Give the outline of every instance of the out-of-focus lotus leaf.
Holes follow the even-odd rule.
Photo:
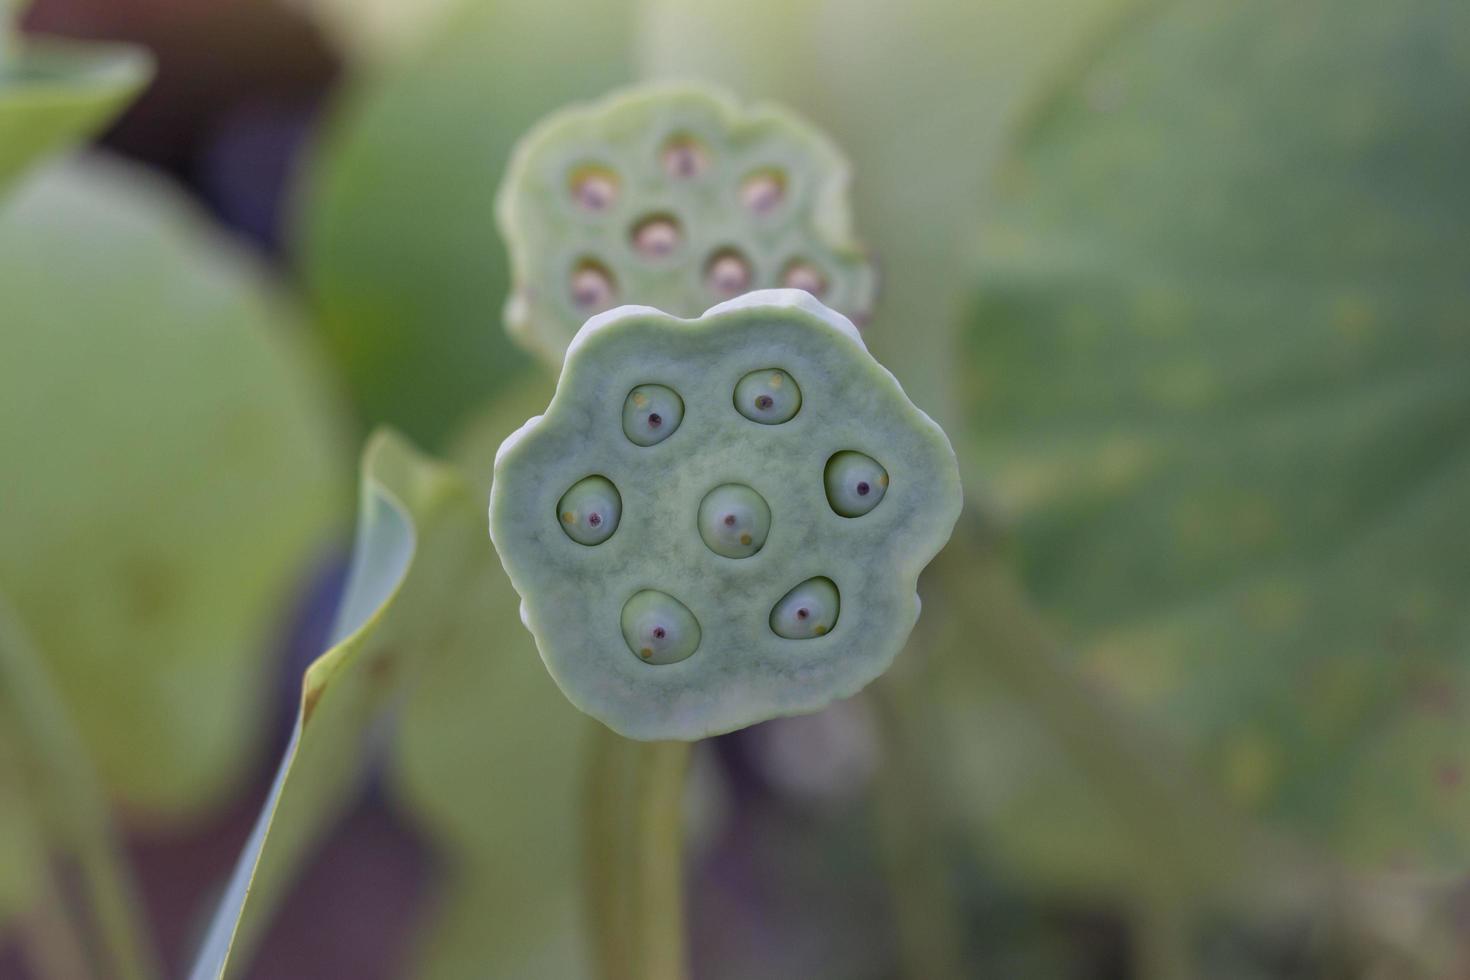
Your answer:
[[[1234,799],[1364,866],[1463,871],[1470,859],[1470,524],[1464,517],[1470,494],[1470,238],[1464,93],[1470,89],[1470,7],[1438,3],[1218,1],[1159,5],[1075,67],[1038,108],[1004,171],[1004,193],[984,231],[982,283],[966,348],[970,462],[1015,520],[1027,582],[1076,643],[1080,667],[1181,736]]]
[[[323,378],[293,327],[288,309],[267,289],[258,268],[207,230],[202,220],[165,185],[114,163],[48,170],[0,205],[0,546],[0,585],[25,621],[109,791],[138,817],[181,818],[221,799],[248,769],[263,722],[268,679],[260,658],[280,620],[283,599],[335,525],[344,487],[337,418],[322,396]]]
[[[624,0],[514,0],[492,4],[470,3],[455,13],[416,56],[348,89],[316,159],[303,227],[302,256],[306,281],[333,351],[345,369],[352,393],[369,423],[389,422],[430,445],[441,445],[454,426],[526,360],[503,333],[501,313],[509,287],[508,264],[494,224],[494,195],[514,143],[538,118],[565,103],[589,98],[629,79],[624,34],[630,19]]]
[[[11,18],[25,5],[16,0],[0,1],[0,192],[38,159],[86,137],[116,114],[144,85],[152,73],[151,61],[143,50],[124,46],[85,44],[46,39],[23,39],[13,32]]]
[[[954,422],[952,368],[971,234],[981,210],[983,190],[1006,134],[1041,81],[1130,0],[915,0],[852,0],[839,4],[813,0],[644,0],[640,54],[645,72],[654,77],[697,77],[722,82],[745,98],[770,97],[792,105],[833,136],[854,163],[857,228],[878,259],[884,276],[878,307],[866,338],[874,352],[942,425]]]

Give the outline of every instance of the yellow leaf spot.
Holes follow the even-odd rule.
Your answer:
[[[814,634],[818,636],[824,635],[829,629],[824,625],[816,625],[813,630]]]
[[[564,522],[569,524],[575,521],[576,517],[574,512],[569,511],[562,514],[562,519]]]
[[[640,649],[640,656],[644,659],[649,659],[653,654],[652,648],[645,647]]]
[[[748,545],[751,543],[752,539],[751,535],[747,533],[741,534],[739,540],[742,545]]]

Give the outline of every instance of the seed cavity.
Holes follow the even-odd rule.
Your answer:
[[[750,264],[738,250],[727,248],[715,252],[706,264],[705,273],[706,286],[711,293],[720,298],[730,298],[749,291],[753,276]]]
[[[626,397],[622,413],[623,430],[628,439],[638,446],[646,447],[654,445],[668,438],[681,424],[684,412],[684,404],[679,394],[669,387],[657,384],[643,384],[632,389]]]
[[[676,218],[668,214],[648,215],[634,225],[631,234],[632,243],[636,252],[645,259],[657,259],[666,257],[676,250],[682,239],[681,228]]]
[[[708,169],[710,158],[708,150],[698,138],[688,134],[677,134],[666,142],[661,153],[661,161],[665,175],[671,179],[686,180],[699,177]]]
[[[784,173],[775,169],[758,170],[748,176],[741,182],[740,195],[741,204],[754,214],[759,216],[768,214],[776,210],[784,201],[786,194],[786,182]]]
[[[582,545],[595,546],[604,542],[616,531],[621,515],[621,497],[615,486],[605,476],[593,475],[581,479],[564,493],[557,504],[558,523],[569,538]]]
[[[787,288],[804,290],[816,298],[821,298],[827,292],[828,284],[826,278],[816,266],[809,262],[798,259],[788,263],[782,274],[782,284]]]
[[[620,182],[616,174],[608,168],[600,165],[590,164],[576,168],[572,173],[570,183],[571,194],[577,205],[587,212],[596,213],[606,212],[616,204],[620,190]]]
[[[622,634],[630,651],[645,663],[661,665],[674,663],[686,659],[696,651],[701,639],[701,630],[697,620],[689,608],[667,593],[647,588],[635,594],[624,604],[620,622]]]
[[[871,457],[856,451],[848,450],[835,453],[826,463],[824,474],[825,489],[829,504],[836,513],[847,518],[861,517],[876,508],[883,498],[889,485],[889,476],[884,467]]]
[[[800,408],[802,398],[799,386],[785,371],[775,368],[767,368],[751,372],[742,377],[735,387],[734,396],[735,407],[744,417],[762,424],[772,425],[786,422],[796,415]]]
[[[733,483],[718,486],[707,493],[700,504],[697,520],[701,537],[710,550],[721,556],[734,559],[748,558],[760,551],[768,537],[771,520],[770,510],[766,501],[758,492],[746,485]]]
[[[837,623],[840,607],[839,593],[835,584],[827,577],[813,577],[801,583],[785,594],[773,607],[769,620],[772,631],[783,638],[800,639],[819,637],[829,632]]]
[[[580,261],[573,270],[570,283],[570,293],[573,304],[582,311],[588,313],[597,312],[612,307],[616,296],[616,289],[613,277],[609,270],[597,260],[588,258]]]

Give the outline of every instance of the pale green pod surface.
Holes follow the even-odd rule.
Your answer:
[[[548,409],[508,438],[497,453],[490,503],[490,532],[548,669],[572,703],[625,736],[641,739],[696,739],[784,715],[811,711],[854,693],[887,669],[918,619],[917,576],[948,539],[962,503],[957,463],[944,432],[910,402],[892,375],[871,357],[851,322],[800,290],[752,292],[686,321],[647,307],[624,307],[591,319],[572,342],[558,387]],[[559,530],[556,501],[587,474],[599,474],[615,487],[622,503],[617,532],[590,548]],[[828,461],[846,451],[877,462],[893,477],[881,505],[857,520],[841,516],[828,500]],[[624,432],[628,393],[644,385],[660,385],[682,398],[682,422],[670,437],[645,447]],[[782,424],[765,424],[741,414],[734,394],[743,377],[774,369],[801,388],[800,410]]]
[[[638,88],[553,114],[526,136],[516,150],[497,199],[499,225],[511,253],[514,284],[505,315],[507,328],[517,341],[558,366],[576,329],[590,316],[625,302],[647,303],[678,316],[695,316],[711,305],[757,288],[800,288],[859,322],[871,309],[877,284],[873,266],[852,233],[848,164],[833,143],[809,125],[775,106],[740,107],[718,91],[688,85]]]

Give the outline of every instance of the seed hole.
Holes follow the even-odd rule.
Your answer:
[[[673,216],[665,214],[646,216],[634,226],[631,235],[634,248],[644,259],[654,259],[666,257],[675,251],[682,239],[682,235],[679,224]]]
[[[673,179],[685,180],[700,177],[709,167],[709,152],[701,141],[689,134],[679,134],[670,138],[665,144],[660,157],[665,175]]]
[[[839,452],[830,457],[824,469],[825,490],[830,506],[840,516],[851,518],[861,517],[876,508],[883,498],[889,483],[889,477],[885,468],[871,457],[859,452],[848,450]]]
[[[758,423],[772,425],[786,422],[796,415],[801,406],[802,398],[800,388],[792,377],[784,371],[776,368],[768,368],[748,373],[737,383],[734,394],[734,404],[738,411],[747,418]]]
[[[749,290],[752,280],[752,272],[749,262],[734,248],[726,248],[714,253],[706,264],[705,275],[707,287],[711,293],[722,298],[728,298],[742,294]]]
[[[637,445],[645,447],[652,446],[668,438],[680,425],[684,412],[684,404],[677,392],[666,386],[655,384],[644,384],[633,388],[626,397],[622,415],[623,429],[628,439]]]
[[[801,583],[787,593],[773,607],[769,621],[772,631],[783,638],[804,639],[822,636],[835,627],[840,609],[840,599],[836,585],[827,577],[814,577]]]
[[[615,205],[619,195],[620,183],[616,174],[605,166],[589,164],[578,168],[572,172],[570,184],[572,197],[581,208],[589,212],[598,213],[605,212]]]
[[[816,298],[820,298],[826,293],[828,285],[827,280],[816,266],[803,260],[794,260],[785,267],[782,276],[782,283],[785,287],[804,290]]]
[[[701,538],[710,550],[724,557],[738,559],[750,557],[762,548],[768,537],[771,521],[769,506],[763,497],[755,490],[742,484],[724,484],[709,491],[701,501],[697,518]]]
[[[649,589],[638,592],[625,603],[620,618],[621,631],[629,649],[644,662],[658,665],[671,664],[685,659],[697,651],[701,638],[701,630],[697,620],[689,608],[667,593]]]
[[[605,266],[593,259],[583,259],[573,270],[570,287],[572,301],[583,312],[595,312],[610,308],[613,304],[616,293],[615,284],[612,276]]]
[[[740,189],[740,198],[742,205],[756,215],[764,215],[775,211],[784,200],[786,192],[785,176],[780,170],[767,169],[754,172],[743,180]]]
[[[557,502],[556,513],[559,524],[568,537],[582,545],[595,546],[604,542],[616,531],[621,515],[621,497],[615,486],[605,476],[593,475],[582,479],[569,488]]]

